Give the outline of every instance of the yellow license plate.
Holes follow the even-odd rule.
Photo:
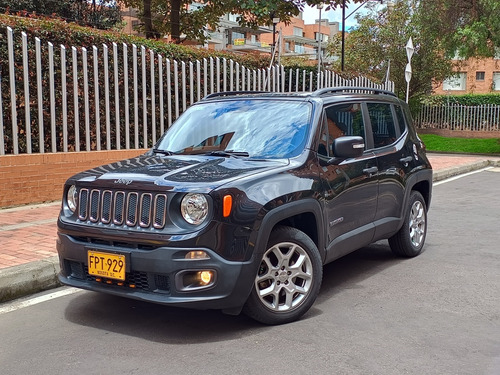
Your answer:
[[[105,253],[88,250],[88,271],[90,275],[107,278],[121,280],[125,280],[125,273],[126,265],[125,256],[116,254]]]

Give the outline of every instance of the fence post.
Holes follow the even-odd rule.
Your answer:
[[[125,131],[125,148],[130,150],[130,136],[129,131],[130,127],[129,110],[129,89],[128,80],[129,76],[128,71],[128,50],[127,45],[123,42],[123,64],[124,74],[123,78],[124,82],[124,97]]]
[[[67,106],[67,98],[66,75],[66,50],[65,46],[61,45],[60,47],[61,53],[61,80],[62,102],[62,113],[63,135],[63,152],[68,152],[68,139]]]
[[[115,110],[115,125],[116,149],[119,150],[121,149],[120,114],[119,105],[119,90],[118,67],[118,49],[117,44],[113,42],[113,62],[114,78]]]
[[[11,109],[12,123],[12,132],[13,148],[14,154],[19,154],[18,141],[18,129],[17,120],[16,99],[15,78],[14,61],[13,38],[13,30],[9,27],[7,27],[8,49],[9,72],[10,78]]]
[[[90,151],[90,118],[89,99],[88,76],[88,68],[87,53],[87,49],[83,47],[82,50],[82,59],[84,79],[84,97],[85,119],[85,127],[86,151]]]
[[[51,150],[53,153],[57,152],[56,135],[56,128],[55,93],[55,89],[54,74],[55,76],[54,67],[54,55],[53,44],[49,42],[48,44],[49,48],[49,79],[50,101],[51,125]]]
[[[23,60],[24,86],[25,112],[26,141],[27,153],[31,154],[32,152],[31,130],[30,107],[29,79],[28,57],[27,42],[27,34],[24,32],[22,32],[22,38]]]
[[[94,89],[95,95],[94,99],[95,105],[95,115],[96,137],[97,150],[100,151],[101,149],[101,133],[100,124],[99,91],[99,83],[98,60],[98,50],[96,46],[92,46],[93,50],[94,82]]]
[[[39,141],[39,153],[44,153],[44,135],[43,104],[42,80],[41,63],[41,41],[37,36],[35,39],[35,49],[36,53],[35,57],[36,61],[37,81],[37,88],[38,110],[38,119]]]

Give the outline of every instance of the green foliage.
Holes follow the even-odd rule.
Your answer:
[[[415,0],[396,2],[393,9],[385,9],[379,13],[374,10],[365,15],[359,15],[357,19],[359,27],[350,31],[345,40],[345,72],[354,75],[364,75],[380,81],[384,80],[390,63],[390,74],[389,79],[395,82],[395,90],[400,98],[404,98],[406,94],[405,68],[408,62],[405,47],[410,37],[412,38],[415,50],[411,63],[413,73],[410,85],[410,97],[417,97],[431,92],[433,79],[442,79],[451,73],[451,61],[443,56],[441,46],[439,42],[422,23],[420,2]],[[327,50],[330,55],[341,56],[341,35],[339,34],[327,45]],[[340,70],[340,59],[334,63],[334,70]]]
[[[494,105],[500,105],[500,94],[488,93],[490,94],[476,94],[454,95],[435,95],[422,97],[419,104],[435,105],[456,104],[469,106],[473,106],[489,104]]]
[[[465,153],[490,154],[500,154],[500,139],[498,138],[483,139],[475,138],[449,138],[432,134],[419,134],[419,136],[425,144],[428,151],[444,152]]]
[[[420,2],[422,22],[425,26],[443,46],[443,51],[451,57],[457,54],[463,58],[478,57],[493,57],[500,46],[500,2],[496,0],[423,0]]]
[[[120,9],[115,0],[98,0],[95,9],[91,1],[81,0],[74,1],[66,0],[48,0],[44,1],[28,0],[0,0],[0,12],[25,16],[33,16],[56,17],[71,22],[75,22],[81,25],[86,25],[96,27],[100,29],[109,29],[121,25],[121,18]]]

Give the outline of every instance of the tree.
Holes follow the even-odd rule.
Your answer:
[[[90,2],[86,0],[48,0],[44,1],[34,0],[0,0],[0,12],[6,12],[24,14],[22,13],[34,14],[42,16],[56,16],[70,22],[75,22],[82,25],[91,26],[103,29],[109,29],[121,23],[121,16],[119,7],[115,0],[94,0]]]
[[[221,17],[227,13],[238,14],[238,21],[241,26],[255,28],[260,25],[271,25],[273,17],[279,17],[282,22],[289,22],[291,17],[299,14],[304,8],[306,4],[315,5],[322,3],[326,5],[325,10],[341,6],[343,0],[332,0],[328,1],[316,0],[224,0],[217,1],[208,0],[123,0],[126,5],[139,9],[139,15],[142,20],[142,27],[147,37],[152,38],[161,35],[170,34],[175,43],[180,43],[181,35],[185,35],[187,39],[196,40],[202,43],[207,39],[205,31],[207,24],[213,31],[218,28]],[[350,3],[356,3],[364,0],[354,0]],[[189,5],[196,5],[190,9]]]
[[[500,2],[496,0],[422,0],[420,5],[422,26],[435,36],[442,44],[445,52],[451,56],[458,55],[466,59],[472,57],[493,57],[500,46]]]
[[[410,92],[412,96],[416,96],[430,93],[432,89],[432,83],[434,79],[439,80],[443,79],[451,74],[452,68],[451,60],[443,54],[442,44],[428,28],[422,25],[422,11],[417,0],[398,1],[392,9],[385,9],[379,13],[373,10],[366,15],[357,15],[358,27],[350,32],[345,40],[345,59],[346,73],[354,75],[365,75],[380,81],[384,81],[390,63],[390,80],[395,81],[395,89],[398,96],[404,97],[406,92],[405,69],[407,62],[405,47],[408,40],[411,36],[415,49],[411,64],[412,64],[413,75],[410,84]],[[340,33],[327,45],[327,52],[331,55],[340,56]],[[336,61],[333,68],[340,71],[340,61]]]

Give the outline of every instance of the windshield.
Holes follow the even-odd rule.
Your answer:
[[[215,155],[224,155],[220,151],[226,151],[225,155],[231,155],[258,158],[286,158],[296,156],[303,150],[307,137],[311,114],[311,103],[301,101],[244,99],[224,101],[204,102],[193,106],[183,113],[159,141],[156,147],[157,151],[185,154],[211,153]]]

